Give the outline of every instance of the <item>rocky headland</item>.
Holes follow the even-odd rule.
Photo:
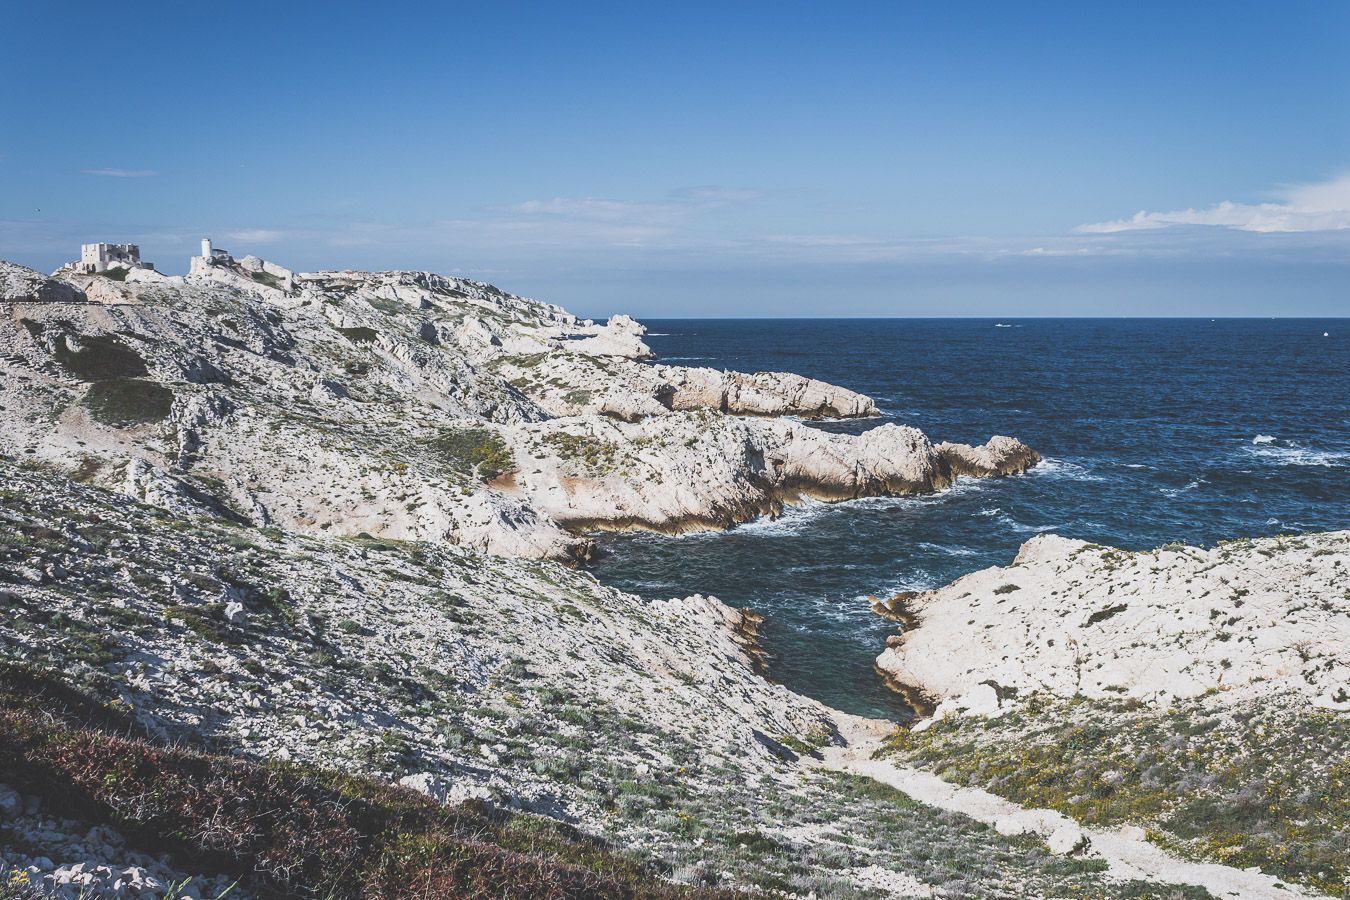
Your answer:
[[[453,543],[499,555],[564,559],[585,558],[592,528],[646,528],[667,531],[722,527],[775,511],[803,497],[833,500],[938,490],[960,476],[1011,475],[1037,463],[1036,452],[1007,437],[980,447],[932,442],[914,428],[886,425],[857,436],[823,433],[802,419],[876,416],[872,400],[846,389],[788,373],[740,373],[654,364],[641,325],[622,315],[600,325],[482,283],[422,273],[291,272],[257,259],[200,266],[184,278],[134,268],[120,279],[62,270],[53,278],[0,262],[0,341],[6,452],[52,462],[86,480],[174,510],[206,512],[309,534],[358,535]]]

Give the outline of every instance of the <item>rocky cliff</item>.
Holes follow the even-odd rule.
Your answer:
[[[1045,534],[1024,544],[1012,565],[977,571],[937,590],[898,597],[890,606],[911,623],[877,660],[878,667],[903,684],[914,686],[940,702],[938,714],[961,709],[989,715],[1019,696],[1110,698],[1160,703],[1209,695],[1232,701],[1274,694],[1291,694],[1314,706],[1350,712],[1350,603],[1345,594],[1350,562],[1350,531],[1294,537],[1231,541],[1209,549],[1173,544],[1140,554]]]
[[[1034,451],[1007,437],[978,448],[933,443],[913,428],[882,426],[858,436],[827,434],[802,419],[877,415],[871,399],[840,387],[786,373],[739,373],[653,364],[641,325],[622,315],[601,325],[479,282],[421,273],[317,272],[277,278],[264,267],[227,264],[184,279],[149,271],[121,280],[62,272],[54,279],[0,262],[0,405],[5,425],[0,450],[54,463],[83,479],[177,511],[201,511],[306,533],[443,541],[499,555],[566,559],[587,555],[589,528],[650,528],[671,531],[732,525],[805,497],[835,499],[936,490],[958,477],[1018,473],[1039,460]]]

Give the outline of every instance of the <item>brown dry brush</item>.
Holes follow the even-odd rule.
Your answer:
[[[736,896],[732,893],[693,889],[663,881],[649,869],[562,824],[532,816],[514,815],[477,802],[446,808],[416,792],[356,776],[288,763],[261,763],[155,743],[138,734],[129,720],[34,670],[10,666],[0,669],[0,760],[5,760],[5,779],[20,791],[41,796],[46,810],[119,829],[133,845],[155,852],[168,852],[180,868],[239,876],[250,891],[266,896],[440,900],[452,898],[711,898]]]

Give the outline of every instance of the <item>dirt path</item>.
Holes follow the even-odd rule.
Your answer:
[[[1161,884],[1185,884],[1203,887],[1216,897],[1258,900],[1291,900],[1295,898],[1320,897],[1255,870],[1239,869],[1219,864],[1193,862],[1173,857],[1146,840],[1142,829],[1128,826],[1108,829],[1080,826],[1075,820],[1052,810],[1026,808],[980,789],[958,787],[930,773],[871,758],[890,728],[889,723],[839,714],[836,724],[847,745],[823,749],[824,768],[864,775],[895,788],[926,805],[957,812],[988,825],[1005,834],[1034,833],[1043,837],[1059,853],[1088,842],[1083,852],[1106,860],[1110,876],[1122,880],[1138,879]]]

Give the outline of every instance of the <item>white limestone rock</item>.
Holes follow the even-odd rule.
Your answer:
[[[77,303],[87,300],[82,292],[69,284],[48,277],[38,272],[14,263],[0,260],[0,302],[49,303]]]
[[[618,357],[630,359],[649,359],[656,356],[642,339],[647,329],[627,315],[614,315],[602,326],[585,326],[577,331],[591,335],[578,340],[571,349],[575,352],[596,357]]]
[[[1171,544],[1150,552],[1135,553],[1042,534],[1023,545],[1012,565],[974,572],[944,587],[906,598],[918,623],[878,657],[877,665],[900,683],[916,687],[939,702],[935,715],[996,715],[1014,699],[1038,692],[1058,697],[1131,698],[1158,704],[1208,694],[1225,701],[1285,693],[1322,708],[1350,711],[1350,605],[1345,596],[1345,573],[1350,570],[1350,531],[1227,542],[1210,549]]]

